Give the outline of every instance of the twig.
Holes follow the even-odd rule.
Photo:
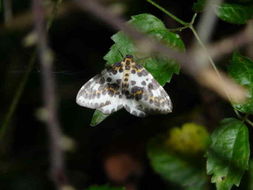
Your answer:
[[[199,22],[197,26],[197,30],[196,30],[202,42],[205,44],[209,43],[210,39],[211,36],[215,27],[215,26],[217,19],[217,18],[214,11],[215,11],[213,6],[215,5],[215,6],[219,5],[224,1],[222,0],[208,0],[206,3],[204,11],[204,13],[201,17]]]
[[[125,24],[125,20],[124,20],[117,15],[115,15],[96,1],[97,0],[76,0],[83,9],[89,12],[113,27],[118,30],[121,30],[134,40],[139,49],[147,53],[160,52],[163,56],[176,59],[180,62],[182,67],[184,71],[193,76],[198,82],[202,84],[202,81],[208,81],[208,87],[215,91],[224,98],[227,98],[226,95],[221,89],[217,90],[217,86],[213,82],[213,75],[201,75],[203,68],[196,64],[192,56],[191,52],[181,53],[170,49],[159,42],[141,33],[131,26]],[[236,84],[224,74],[223,74],[224,81],[219,87],[223,89],[228,88],[227,86],[232,84],[233,90],[229,91],[233,102],[241,102],[245,100],[246,96],[246,90],[240,86]],[[203,78],[199,78],[200,75]]]
[[[253,122],[251,121],[247,118],[247,119],[244,120],[247,122],[252,128],[253,126]]]
[[[3,1],[4,11],[4,21],[5,25],[9,25],[8,24],[12,19],[12,1],[10,0],[5,0]]]
[[[245,45],[249,44],[253,42],[253,21],[250,21],[245,28],[241,31],[237,33],[219,41],[215,43],[208,45],[207,48],[210,55],[216,60],[220,59],[221,57],[232,52],[235,48],[239,48]]]
[[[51,176],[58,190],[62,189],[68,183],[67,178],[65,174],[64,159],[63,149],[61,144],[62,140],[62,134],[59,123],[57,115],[57,110],[55,92],[55,82],[52,73],[52,67],[53,59],[49,48],[47,44],[47,38],[46,27],[44,17],[44,9],[42,4],[42,0],[33,0],[33,10],[35,26],[35,30],[37,37],[37,46],[39,59],[41,66],[42,73],[43,95],[45,107],[46,115],[45,121],[47,125],[48,133],[50,137],[50,152]]]
[[[190,25],[186,22],[185,22],[174,15],[172,14],[168,11],[153,1],[151,0],[147,0],[147,2],[148,2],[159,9],[160,10],[165,13],[173,19],[179,23],[185,26]]]
[[[5,145],[3,144],[6,139],[5,139],[9,124],[10,121],[15,111],[19,101],[22,95],[26,84],[28,80],[30,74],[32,70],[33,66],[35,62],[35,56],[32,56],[29,63],[28,68],[25,72],[17,89],[14,97],[8,110],[7,109],[7,113],[5,116],[3,120],[3,122],[0,129],[0,145],[3,146]],[[4,147],[0,147],[2,148],[2,151],[4,151]]]

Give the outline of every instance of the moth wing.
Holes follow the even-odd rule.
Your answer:
[[[131,72],[130,79],[129,91],[133,93],[137,92],[139,88],[140,92],[136,97],[135,95],[129,107],[132,108],[130,111],[133,112],[132,110],[137,110],[144,113],[139,114],[142,116],[144,116],[148,114],[152,114],[159,113],[166,114],[172,111],[172,104],[169,96],[163,88],[144,67],[138,65],[138,70],[136,73],[132,73]]]
[[[124,103],[124,107],[129,113],[138,117],[145,117],[147,116],[147,112],[146,114],[143,110],[140,109],[140,103],[138,101],[134,100],[127,100],[125,104]]]
[[[143,95],[143,97],[140,101],[140,103],[143,108],[144,111],[148,113],[157,113],[166,114],[172,112],[172,103],[169,96],[162,86],[154,79],[148,84],[148,88],[145,88]]]
[[[97,109],[101,111],[105,114],[110,114],[122,108],[120,97],[119,99],[120,91],[118,81],[119,78],[120,80],[120,74],[113,72],[113,68],[109,68],[104,70],[99,74],[90,79],[89,81],[82,86],[77,95],[76,100],[77,104],[84,107],[95,109]]]

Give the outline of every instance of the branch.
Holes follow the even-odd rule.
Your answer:
[[[245,45],[250,44],[253,42],[253,21],[250,21],[245,28],[241,31],[237,33],[219,41],[209,45],[207,47],[209,53],[213,59],[217,60],[221,58],[223,56],[232,52],[237,48],[239,48]]]
[[[50,50],[47,44],[47,37],[46,26],[44,18],[43,0],[33,0],[33,12],[34,16],[35,32],[37,36],[37,48],[39,59],[41,66],[42,75],[43,95],[45,107],[46,116],[45,121],[47,125],[47,128],[50,139],[50,162],[51,176],[58,190],[62,189],[64,187],[69,183],[65,174],[64,158],[62,143],[62,134],[59,123],[57,114],[57,110],[55,92],[55,82],[52,74],[52,70],[53,58],[51,54]]]
[[[149,53],[149,54],[157,52],[161,53],[164,57],[173,58],[180,62],[183,70],[187,73],[194,77],[200,84],[204,83],[201,81],[206,81],[206,86],[210,88],[215,91],[224,98],[229,99],[223,89],[231,89],[226,93],[230,93],[230,97],[233,102],[241,102],[245,100],[246,96],[246,90],[240,86],[236,84],[228,77],[224,74],[222,74],[222,78],[224,82],[220,83],[218,90],[216,85],[213,81],[214,77],[209,75],[202,75],[203,71],[205,72],[209,69],[212,74],[211,68],[205,68],[195,62],[193,55],[197,55],[190,52],[182,53],[174,51],[175,50],[170,49],[161,43],[149,37],[138,31],[130,25],[125,24],[125,20],[117,15],[115,15],[109,10],[103,6],[95,0],[75,0],[80,6],[83,10],[87,11],[91,14],[102,20],[109,25],[113,27],[117,30],[121,30],[130,37],[134,40],[138,48],[145,53]],[[228,85],[232,88],[227,88]]]
[[[8,25],[9,23],[12,19],[12,1],[10,0],[3,0],[4,12],[4,19],[5,25]]]
[[[198,33],[201,40],[204,44],[210,43],[209,42],[214,29],[217,22],[217,17],[215,14],[213,5],[214,6],[220,5],[223,1],[224,0],[208,0],[205,5],[205,8],[202,16],[201,17],[199,22],[197,26],[197,33]]]

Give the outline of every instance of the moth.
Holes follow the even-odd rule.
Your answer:
[[[144,67],[136,63],[131,55],[127,55],[121,62],[118,62],[109,67],[105,69],[99,74],[95,76],[82,86],[77,95],[76,100],[77,104],[81,106],[93,109],[97,109],[105,114],[110,114],[119,110],[125,108],[129,113],[138,117],[144,117],[149,114],[166,114],[172,111],[172,104],[169,96],[163,88]]]

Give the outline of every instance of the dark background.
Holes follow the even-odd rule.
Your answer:
[[[174,105],[173,113],[166,115],[156,115],[145,118],[138,118],[129,114],[124,110],[117,112],[95,127],[90,127],[89,124],[94,110],[89,109],[78,106],[75,102],[76,95],[81,86],[88,80],[103,69],[105,62],[102,57],[108,52],[113,42],[110,38],[116,31],[99,20],[90,15],[79,10],[73,10],[56,19],[49,33],[49,43],[54,53],[55,62],[54,67],[54,76],[57,82],[57,96],[59,117],[62,129],[65,135],[73,141],[75,147],[66,153],[66,171],[72,185],[82,190],[92,184],[102,184],[109,183],[118,185],[133,184],[140,189],[166,189],[167,185],[150,167],[145,150],[146,142],[157,134],[164,133],[171,127],[180,126],[186,122],[195,122],[205,125],[211,131],[222,118],[234,115],[230,106],[212,92],[200,86],[190,77],[182,73],[173,76],[172,81],[164,87],[170,96]],[[49,163],[48,136],[45,125],[36,118],[37,110],[43,106],[39,65],[36,61],[15,112],[11,119],[4,139],[1,143],[0,174],[0,189],[7,190],[30,190],[54,189],[49,177]],[[18,86],[31,58],[34,48],[27,48],[23,46],[23,38],[32,30],[32,26],[26,26],[15,29],[9,29],[1,24],[0,33],[0,117],[2,122],[16,93]],[[147,12],[156,16],[165,22],[168,28],[175,28],[180,26],[161,12],[143,0],[136,1],[131,0],[110,2],[115,3],[122,2],[126,9],[124,16],[127,21],[133,15]],[[129,172],[125,170],[127,174],[123,181],[119,181],[108,178],[108,171],[103,169],[106,163],[110,165],[110,157],[120,161],[122,155],[132,159],[132,167],[135,163],[139,168]],[[158,1],[161,5],[185,21],[190,21],[194,13],[191,8],[194,0]],[[239,30],[240,26],[235,26],[219,21],[214,36],[214,41]],[[30,11],[30,0],[22,1],[14,0],[13,5],[14,15],[19,16]],[[179,33],[187,48],[191,44],[193,37],[189,29]],[[226,70],[227,57],[225,61],[220,63],[220,67]],[[1,15],[2,22],[3,24],[3,15]]]

